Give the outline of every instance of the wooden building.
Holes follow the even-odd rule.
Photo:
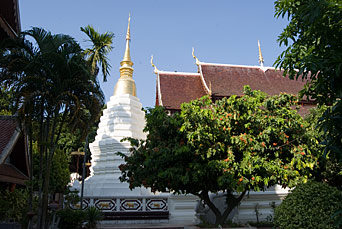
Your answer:
[[[29,168],[27,140],[24,134],[20,131],[20,127],[16,116],[0,116],[0,185],[3,187],[10,187],[11,189],[16,185],[25,185],[25,182],[29,180]]]

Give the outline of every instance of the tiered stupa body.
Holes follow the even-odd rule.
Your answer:
[[[119,165],[124,163],[124,160],[115,153],[120,152],[129,155],[130,142],[121,142],[122,138],[129,137],[140,139],[146,139],[146,134],[142,132],[145,124],[145,115],[142,110],[142,105],[136,95],[136,88],[135,83],[132,77],[133,73],[133,63],[130,56],[130,22],[129,20],[126,38],[126,48],[123,60],[121,61],[120,74],[120,78],[115,86],[114,93],[107,104],[107,108],[103,112],[103,116],[101,117],[95,141],[89,145],[92,155],[92,161],[90,169],[91,173],[90,177],[85,181],[84,196],[132,196],[147,195],[151,193],[148,190],[143,188],[130,191],[127,183],[121,183],[119,179],[121,173],[119,169]]]
[[[115,153],[119,152],[129,155],[130,143],[126,141],[121,142],[122,138],[129,137],[140,139],[145,139],[147,134],[143,132],[145,124],[145,115],[142,110],[142,105],[136,95],[136,87],[132,77],[133,73],[133,63],[130,56],[130,24],[128,24],[126,39],[126,48],[123,60],[121,61],[120,74],[120,78],[115,86],[114,93],[107,105],[100,120],[96,138],[94,142],[89,145],[92,155],[92,161],[90,169],[91,173],[90,177],[85,180],[84,185],[84,190],[83,209],[93,206],[102,211],[107,219],[104,223],[109,225],[120,223],[161,223],[182,224],[186,223],[190,224],[196,219],[194,210],[197,198],[191,195],[175,195],[172,193],[152,193],[150,189],[142,188],[136,188],[130,191],[128,183],[121,183],[119,179],[121,172],[118,167],[125,161]],[[76,189],[81,189],[77,181],[72,185]],[[81,206],[70,206],[75,209]]]

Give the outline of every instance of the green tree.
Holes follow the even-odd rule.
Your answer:
[[[87,60],[91,66],[92,74],[96,77],[99,71],[99,66],[101,66],[103,78],[103,81],[107,81],[107,77],[109,73],[111,66],[108,59],[107,55],[112,49],[112,41],[114,37],[114,33],[108,32],[101,34],[96,31],[92,26],[88,25],[88,26],[79,28],[86,34],[92,43],[92,47],[85,49],[84,53],[85,53]]]
[[[275,3],[276,17],[286,17],[289,21],[288,25],[279,36],[278,41],[280,45],[285,45],[287,48],[278,58],[275,63],[276,66],[285,70],[283,75],[287,75],[292,79],[296,79],[301,78],[306,79],[311,78],[301,93],[309,98],[317,101],[319,105],[332,105],[325,112],[320,120],[320,127],[324,130],[325,134],[323,144],[327,145],[325,155],[332,151],[342,161],[342,55],[342,16],[342,0],[277,0]]]
[[[58,149],[57,148],[54,156],[52,160],[52,164],[50,176],[49,192],[52,193],[63,193],[66,191],[67,185],[70,181],[69,160],[69,155],[66,154],[62,151]],[[33,174],[37,176],[39,175],[39,155],[38,153],[34,153],[33,158],[34,162],[33,163]],[[38,190],[38,180],[36,176],[35,183],[35,190]],[[43,178],[45,178],[44,175],[43,173]],[[45,168],[42,169],[45,170]]]
[[[43,29],[34,27],[30,30],[23,32],[18,39],[8,40],[1,46],[0,70],[0,78],[1,86],[5,86],[15,92],[16,106],[20,120],[23,122],[29,137],[37,142],[39,155],[39,178],[38,228],[47,228],[47,212],[50,177],[53,158],[57,148],[60,135],[66,125],[76,128],[82,127],[87,122],[91,123],[97,118],[103,104],[103,95],[97,83],[93,79],[90,68],[84,57],[83,51],[78,44],[72,37],[61,34],[54,35]],[[33,147],[31,141],[30,146],[31,160]],[[29,36],[30,40],[25,37]]]
[[[317,181],[321,182],[326,183],[331,186],[336,187],[341,190],[342,188],[342,164],[340,163],[336,154],[329,154],[324,157],[324,146],[321,144],[312,145],[311,149],[317,151],[315,152],[320,152],[319,157],[319,166],[314,170],[313,175]],[[321,142],[322,138],[323,140],[325,136],[324,130],[317,128],[317,124],[326,110],[329,109],[329,106],[324,106],[317,107],[310,109],[310,113],[305,117],[306,122],[309,124],[308,129],[308,134],[310,134],[313,141]]]
[[[278,184],[284,187],[291,187],[308,180],[316,164],[315,152],[311,151],[310,145],[315,144],[307,135],[306,124],[300,115],[291,108],[297,101],[295,96],[286,94],[269,97],[259,91],[251,91],[249,87],[245,87],[245,96],[240,97],[234,96],[213,102],[207,97],[202,98],[182,105],[181,112],[169,117],[161,106],[148,110],[146,117],[147,123],[145,129],[148,134],[146,140],[129,139],[132,145],[130,157],[122,155],[125,159],[125,164],[120,166],[122,174],[119,180],[129,182],[131,189],[140,186],[151,187],[152,191],[165,191],[169,190],[176,193],[194,194],[203,200],[210,208],[216,216],[216,224],[222,224],[234,207],[236,207],[248,190],[261,191],[271,186]],[[227,208],[222,212],[212,203],[209,197],[209,192],[215,193],[223,190],[227,195]],[[236,191],[240,195],[234,195]]]
[[[0,90],[0,115],[13,115],[13,92],[10,90],[4,87],[1,87]]]

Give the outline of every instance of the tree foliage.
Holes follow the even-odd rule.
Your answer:
[[[101,66],[102,73],[104,82],[107,81],[107,77],[109,73],[111,66],[108,59],[107,55],[112,49],[112,41],[114,37],[114,33],[108,32],[101,34],[96,31],[92,26],[88,25],[88,26],[79,28],[86,34],[92,43],[92,47],[84,50],[87,60],[91,67],[92,74],[96,77],[97,73],[98,75],[99,67],[97,66]]]
[[[39,189],[38,228],[47,228],[47,208],[53,157],[58,147],[58,143],[61,133],[67,125],[72,129],[82,128],[87,131],[84,127],[98,119],[99,113],[103,104],[103,94],[97,82],[93,80],[93,75],[89,66],[84,57],[83,51],[75,40],[71,36],[60,34],[52,34],[44,29],[33,27],[32,29],[24,32],[16,39],[6,41],[1,45],[0,68],[0,79],[1,85],[11,89],[14,93],[16,110],[20,119],[29,138],[37,142],[39,158],[39,172],[38,179]],[[31,160],[32,162],[32,141],[30,145]]]
[[[3,87],[1,87],[0,90],[0,115],[13,115],[14,101],[13,93],[10,89]]]
[[[18,222],[22,221],[27,212],[24,211],[27,210],[27,201],[28,193],[26,189],[20,189],[18,188],[13,191],[7,190],[0,190],[0,219],[1,221],[10,222],[14,222],[12,221]]]
[[[320,126],[325,131],[324,142],[326,146],[326,153],[333,152],[342,160],[342,54],[342,16],[342,0],[275,0],[276,17],[287,17],[289,24],[280,35],[278,39],[279,44],[287,46],[287,48],[278,58],[274,65],[285,70],[284,75],[288,74],[291,79],[296,79],[301,78],[310,80],[302,92],[302,95],[306,95],[311,99],[315,100],[320,104],[333,105],[327,109],[320,120]]]
[[[62,151],[58,149],[57,149],[51,163],[52,163],[51,171],[50,176],[49,192],[52,193],[63,193],[66,191],[67,185],[70,181],[70,175],[69,166],[70,156],[66,154]],[[33,164],[33,171],[34,177],[35,175],[34,182],[35,190],[38,191],[38,185],[39,167],[40,163],[39,162],[39,155],[36,151],[33,156],[34,161]],[[43,174],[43,179],[45,175],[46,174]],[[42,170],[45,170],[44,166]]]
[[[336,187],[341,190],[342,188],[342,164],[340,163],[336,154],[331,154],[324,156],[324,145],[320,144],[311,145],[311,149],[317,152],[319,157],[318,161],[320,165],[314,170],[313,175],[315,179],[320,182],[326,183],[331,186]],[[323,130],[316,127],[325,111],[330,108],[329,106],[321,106],[310,109],[310,113],[304,118],[309,125],[307,129],[309,135],[311,135],[312,140],[319,142],[326,136]]]
[[[312,152],[310,145],[315,144],[307,134],[305,121],[301,117],[291,106],[295,105],[297,100],[295,96],[286,94],[268,97],[265,93],[258,91],[253,91],[247,86],[242,97],[232,96],[213,103],[208,96],[182,105],[181,112],[168,117],[162,106],[147,110],[146,117],[147,122],[145,130],[148,134],[146,141],[133,139],[129,139],[133,147],[130,156],[125,158],[126,163],[120,166],[122,172],[121,181],[129,182],[131,188],[142,186],[151,187],[152,191],[165,191],[169,190],[178,193],[193,194],[198,196],[209,206],[216,216],[216,224],[222,224],[232,210],[241,200],[246,192],[250,190],[260,191],[277,184],[286,187],[292,187],[299,183],[306,182],[311,175],[311,171],[317,166],[316,152]],[[207,193],[214,192],[226,191],[228,207],[221,213],[210,200]],[[234,192],[240,193],[237,197]]]

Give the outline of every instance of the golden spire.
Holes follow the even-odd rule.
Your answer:
[[[131,62],[130,51],[129,43],[131,39],[130,36],[130,15],[129,13],[128,24],[126,36],[126,46],[125,55],[124,53],[123,61],[127,61]],[[133,66],[133,63],[132,64]]]
[[[261,67],[263,67],[264,60],[262,54],[259,39],[258,41],[259,55],[259,62]]]
[[[134,69],[133,68],[133,62],[131,61],[130,50],[130,39],[131,41],[130,32],[130,14],[129,14],[127,31],[126,36],[126,47],[123,59],[120,63],[121,67],[120,68],[120,77],[115,87],[114,92],[114,96],[117,95],[129,94],[135,96],[136,96],[136,88],[135,83],[132,77]]]

